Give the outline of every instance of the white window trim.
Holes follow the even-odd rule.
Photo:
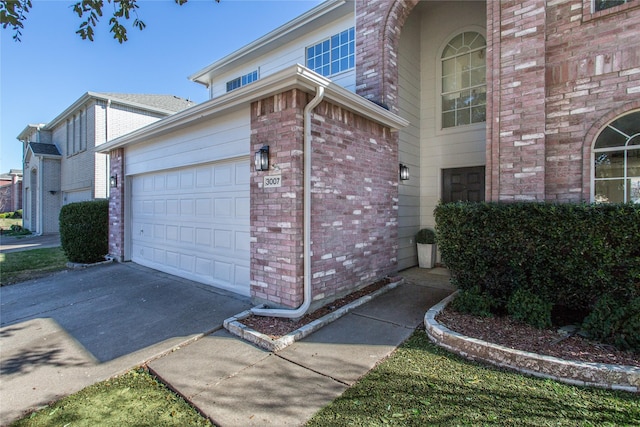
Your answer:
[[[435,60],[436,79],[436,88],[435,93],[436,97],[435,120],[435,135],[446,135],[485,129],[488,122],[474,123],[446,128],[442,128],[442,62],[441,58],[444,50],[448,44],[452,39],[465,32],[476,32],[483,36],[487,41],[486,29],[476,25],[459,28],[445,37],[437,52]],[[487,92],[487,97],[490,95]]]

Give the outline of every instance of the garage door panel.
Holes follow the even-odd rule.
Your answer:
[[[245,295],[249,295],[249,263],[250,255],[249,210],[250,206],[249,189],[249,161],[240,161],[189,167],[177,170],[159,172],[132,177],[132,222],[131,236],[133,261],[172,274],[231,290]]]

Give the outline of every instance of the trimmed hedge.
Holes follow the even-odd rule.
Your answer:
[[[108,200],[96,200],[69,204],[62,207],[59,217],[61,246],[69,261],[77,263],[92,263],[103,261],[105,256],[108,252]]]
[[[629,204],[600,205],[532,203],[473,203],[459,202],[436,206],[437,241],[443,261],[451,271],[454,283],[463,292],[470,291],[477,300],[479,294],[490,303],[494,314],[511,313],[531,324],[541,326],[547,324],[552,307],[559,311],[590,313],[605,294],[612,301],[629,303],[640,296],[640,206]],[[615,338],[609,333],[608,342],[616,342]]]

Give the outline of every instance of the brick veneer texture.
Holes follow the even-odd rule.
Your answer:
[[[124,260],[124,159],[124,149],[121,148],[110,151],[110,176],[117,176],[118,183],[117,187],[110,188],[109,207],[109,255],[121,262]]]
[[[367,285],[395,271],[397,266],[397,138],[387,128],[327,102],[323,102],[313,111],[312,122],[312,252],[311,275],[313,308]],[[311,96],[295,90],[253,103],[251,110],[252,133],[251,146],[254,152],[267,143],[270,147],[271,163],[277,165],[281,170],[270,170],[269,175],[282,173],[282,188],[261,188],[265,172],[252,172],[251,193],[251,226],[252,240],[251,295],[255,302],[266,302],[271,306],[298,307],[303,300],[303,109]]]

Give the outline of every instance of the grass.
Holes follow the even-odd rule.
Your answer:
[[[0,229],[3,236],[22,236],[32,234],[29,230],[22,229],[22,218],[0,218]],[[20,226],[19,230],[14,231],[10,228],[15,225],[16,226]]]
[[[640,425],[640,396],[630,393],[572,386],[549,380],[532,378],[467,361],[432,344],[423,331],[418,331],[388,358],[337,399],[321,410],[308,422],[308,426],[427,426],[475,425],[570,426],[611,426]],[[210,422],[179,397],[144,370],[138,369],[118,378],[96,384],[26,417],[11,426],[120,426],[125,425],[148,426],[210,426]]]
[[[63,251],[59,246],[55,248],[46,248],[34,249],[25,251],[4,253],[0,254],[0,284],[7,285],[39,277],[57,271],[65,269],[67,261]]]
[[[307,426],[427,426],[473,425],[572,426],[609,426],[640,425],[640,396],[630,393],[572,386],[553,381],[528,377],[467,361],[436,346],[429,341],[424,331],[418,331],[390,357],[329,405],[315,415]]]
[[[63,426],[99,426],[103,427],[118,426],[212,426],[211,422],[202,416],[184,400],[175,394],[144,370],[138,369],[116,378],[96,384],[40,410],[12,424],[16,427]]]

